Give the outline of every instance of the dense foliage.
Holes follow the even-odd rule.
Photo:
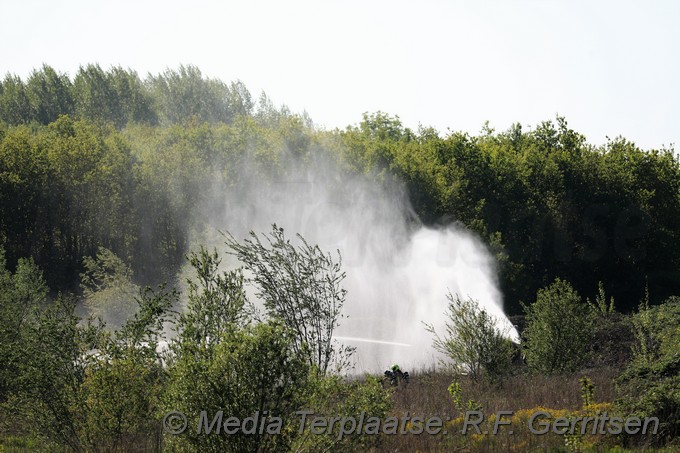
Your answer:
[[[455,132],[441,134],[429,128],[407,129],[397,118],[381,113],[366,115],[359,125],[332,131],[315,130],[306,115],[292,115],[286,107],[275,108],[265,94],[256,103],[241,82],[227,84],[204,77],[192,66],[141,79],[134,71],[90,65],[82,68],[72,79],[44,65],[25,81],[8,74],[0,86],[0,240],[6,248],[9,268],[15,268],[20,257],[32,257],[44,271],[51,290],[75,288],[86,256],[94,256],[100,247],[107,247],[131,266],[138,284],[169,281],[182,261],[192,229],[206,222],[205,210],[224,209],[211,203],[211,194],[237,185],[244,177],[257,177],[263,185],[279,172],[283,156],[297,156],[301,167],[313,153],[328,153],[348,172],[365,174],[379,181],[403,181],[416,213],[424,223],[432,225],[458,221],[477,233],[496,255],[508,311],[520,314],[519,300],[531,301],[537,290],[559,277],[568,280],[580,294],[592,297],[601,280],[625,312],[635,308],[647,281],[653,303],[678,292],[680,249],[680,166],[672,150],[642,150],[621,137],[598,147],[588,144],[583,136],[569,128],[564,118],[543,122],[528,132],[519,124],[499,133],[486,126],[478,136]],[[245,176],[238,168],[249,161],[253,173]]]
[[[217,226],[209,222],[232,215],[217,196],[244,187],[274,185],[291,166],[305,170],[320,156],[335,163],[344,173],[390,187],[404,186],[415,215],[412,222],[435,226],[458,222],[478,236],[495,256],[506,312],[525,315],[522,350],[534,374],[522,377],[533,382],[592,366],[625,370],[617,381],[617,413],[659,416],[662,432],[656,444],[674,443],[679,431],[678,301],[671,296],[680,294],[680,162],[672,149],[642,150],[622,137],[595,147],[559,117],[528,129],[518,124],[498,133],[486,125],[479,134],[404,128],[398,118],[377,112],[342,130],[319,130],[308,117],[274,106],[264,93],[256,102],[244,85],[206,78],[191,65],[141,79],[134,71],[88,65],[71,77],[44,66],[25,79],[9,74],[0,83],[0,431],[35,437],[46,450],[107,451],[162,448],[164,441],[174,450],[222,450],[291,449],[309,451],[371,448],[382,438],[299,437],[290,429],[293,411],[303,407],[327,416],[388,413],[392,400],[376,378],[349,382],[331,371],[346,355],[330,338],[341,317],[344,273],[332,256],[303,241],[293,246],[280,230],[240,242],[228,235],[227,246],[246,269],[221,272],[221,257],[204,249],[190,253],[190,240]],[[451,324],[439,344],[473,373],[514,379],[505,373],[512,350],[473,301],[451,299]],[[169,440],[161,434],[160,421],[167,410],[227,409],[243,417],[266,407],[282,418],[287,431],[279,437],[185,437]],[[265,311],[263,320],[248,300],[246,287],[252,285]],[[102,320],[82,318],[76,311],[76,299]],[[189,283],[177,277],[186,257],[193,271]],[[175,290],[186,283],[187,307],[181,307]],[[169,327],[175,335],[166,348],[163,337]]]
[[[617,380],[620,397],[618,403],[625,412],[635,414],[642,417],[658,417],[661,421],[659,436],[650,440],[656,444],[662,444],[676,438],[680,432],[680,299],[674,296],[660,306],[652,307],[643,304],[633,318],[636,336],[633,360]]]
[[[584,302],[568,282],[557,279],[549,287],[539,290],[535,302],[531,305],[526,307],[527,326],[524,331],[527,363],[532,369],[545,373],[572,371],[580,369],[587,359],[587,353],[592,342],[595,313],[591,306]]]
[[[349,381],[336,374],[326,376],[310,363],[310,348],[326,337],[322,332],[314,344],[314,336],[287,326],[285,314],[257,320],[246,296],[243,277],[239,271],[220,272],[220,257],[203,249],[187,258],[194,271],[188,285],[187,304],[179,314],[173,308],[178,306],[179,294],[161,287],[154,291],[147,287],[138,291],[135,313],[116,329],[92,318],[80,321],[73,300],[62,297],[47,304],[47,289],[39,269],[29,260],[20,260],[16,273],[9,272],[0,257],[0,315],[0,448],[8,431],[39,441],[41,451],[158,451],[165,447],[172,451],[279,451],[292,448],[303,451],[345,451],[349,446],[373,445],[380,439],[338,435],[339,425],[324,436],[310,436],[301,432],[299,410],[307,411],[308,422],[316,415],[351,416],[363,412],[369,416],[384,417],[390,406],[390,391],[382,387],[378,380]],[[219,411],[243,421],[250,417],[281,421],[277,431],[229,434],[220,422],[212,423]],[[185,414],[190,426],[184,436],[163,435],[164,415],[178,411]],[[330,259],[322,263],[306,255],[297,262],[314,273],[329,271],[324,265],[336,266]],[[324,307],[310,307],[295,299],[288,309],[292,311],[307,310],[310,316],[324,319]],[[283,271],[285,263],[275,260],[263,263],[277,273]],[[325,288],[322,280],[307,283],[311,292]],[[283,291],[294,292],[296,282],[280,282]],[[326,345],[328,355],[332,356],[341,346]],[[120,269],[111,269],[98,275],[120,275]],[[102,253],[100,262],[116,262],[106,253]],[[169,329],[175,333],[170,341],[164,337]],[[109,295],[107,286],[97,291]],[[246,252],[252,243],[241,249]]]
[[[513,352],[512,342],[507,338],[508,331],[503,332],[497,326],[498,320],[479,307],[478,302],[472,299],[463,299],[456,295],[448,294],[448,311],[444,315],[446,320],[445,325],[445,331],[440,335],[432,325],[426,325],[426,329],[433,335],[433,347],[451,362],[447,364],[460,369],[471,376],[472,380],[478,380],[484,375],[495,381],[510,369]]]

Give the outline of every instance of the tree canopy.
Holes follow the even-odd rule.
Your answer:
[[[32,257],[43,271],[52,291],[77,287],[85,256],[94,256],[101,246],[111,250],[131,267],[138,285],[170,280],[181,263],[192,232],[206,223],[203,214],[213,194],[229,190],[250,177],[265,185],[276,179],[285,154],[303,168],[319,153],[329,156],[350,174],[360,174],[381,184],[403,183],[415,213],[426,226],[458,221],[479,236],[495,256],[508,311],[521,314],[520,301],[531,301],[537,290],[559,277],[570,282],[579,293],[592,298],[601,280],[625,311],[635,307],[647,283],[653,303],[678,292],[680,284],[680,166],[673,149],[643,150],[620,136],[600,146],[591,145],[561,117],[542,122],[529,131],[519,123],[498,133],[486,125],[478,135],[461,132],[441,133],[431,128],[408,129],[398,118],[382,112],[365,114],[363,120],[342,130],[317,129],[306,114],[293,114],[286,106],[276,107],[264,93],[256,103],[242,82],[227,83],[203,76],[198,68],[185,66],[141,79],[136,72],[115,66],[107,70],[93,64],[81,67],[72,79],[45,65],[24,80],[9,73],[0,84],[0,239],[7,252],[8,266],[14,270],[20,257]],[[247,162],[250,174],[240,171]]]

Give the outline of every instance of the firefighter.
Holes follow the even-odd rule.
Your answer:
[[[402,372],[398,364],[394,364],[391,368],[391,370],[386,370],[384,374],[389,381],[392,386],[397,386],[401,384],[408,384],[410,377],[408,372]]]

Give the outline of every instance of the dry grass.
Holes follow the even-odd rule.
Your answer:
[[[458,420],[447,425],[450,432],[445,435],[411,434],[384,436],[380,450],[397,452],[428,451],[515,451],[564,449],[565,438],[553,434],[538,436],[528,432],[528,426],[517,430],[520,434],[508,435],[503,426],[497,436],[468,434],[463,436],[460,432],[462,412],[454,407],[453,401],[448,392],[449,385],[455,381],[461,383],[463,401],[473,400],[481,406],[481,410],[487,418],[498,411],[511,411],[525,415],[540,408],[548,408],[565,413],[572,413],[582,409],[580,378],[588,376],[595,386],[595,402],[600,403],[611,403],[614,399],[613,379],[619,374],[615,369],[601,368],[572,374],[551,376],[520,374],[508,377],[499,386],[488,383],[477,383],[464,376],[426,370],[413,372],[411,382],[407,387],[395,389],[393,416],[401,417],[406,411],[412,416],[439,417],[445,420]],[[603,436],[596,438],[584,439],[584,446],[599,450],[612,441]],[[523,423],[527,425],[526,419],[521,419]]]

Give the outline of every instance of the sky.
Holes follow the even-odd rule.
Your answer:
[[[0,3],[0,74],[12,73],[25,77],[44,63],[73,76],[81,64],[98,63],[105,69],[115,64],[136,70],[141,76],[188,64],[196,65],[205,75],[228,82],[241,79],[256,98],[264,90],[275,104],[286,104],[294,113],[306,110],[317,125],[329,129],[360,123],[363,113],[381,111],[398,116],[407,127],[432,126],[445,135],[449,130],[479,133],[485,121],[500,132],[517,121],[528,127],[558,115],[566,117],[568,124],[597,146],[620,134],[645,149],[680,144],[680,1],[489,0],[485,1],[356,1],[352,0],[230,1],[37,1],[7,2]]]

